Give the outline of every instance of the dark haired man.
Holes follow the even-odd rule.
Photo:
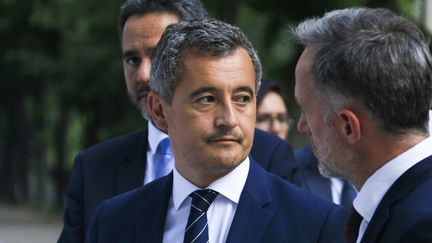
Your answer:
[[[102,202],[96,211],[91,223],[86,243],[133,242],[237,242],[342,242],[342,231],[344,215],[343,209],[299,189],[282,179],[265,171],[249,155],[253,140],[256,115],[256,93],[262,76],[261,65],[255,50],[242,32],[237,28],[216,20],[207,19],[193,22],[181,22],[167,28],[153,54],[148,103],[148,110],[155,125],[169,135],[175,160],[173,172],[138,189]]]
[[[76,157],[71,174],[66,197],[66,208],[64,220],[64,225],[59,242],[83,242],[90,220],[98,204],[103,200],[136,188],[148,183],[161,176],[166,174],[172,169],[174,162],[169,146],[167,135],[154,126],[152,122],[148,122],[148,129],[142,130],[104,141],[82,152]],[[119,27],[122,50],[124,74],[128,93],[131,100],[141,112],[144,118],[148,119],[146,103],[147,99],[152,50],[156,45],[165,29],[169,24],[206,17],[207,13],[202,4],[199,0],[127,0],[120,9]],[[291,146],[287,143],[262,131],[256,130],[251,156],[265,169],[287,179],[291,179],[295,164]]]

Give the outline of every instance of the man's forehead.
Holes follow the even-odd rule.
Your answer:
[[[296,102],[300,105],[302,102],[303,98],[309,95],[311,91],[312,86],[313,75],[312,70],[313,60],[316,49],[308,47],[304,50],[299,59],[296,66],[295,75],[295,84],[294,95]]]
[[[128,41],[132,41],[136,38],[156,38],[159,40],[168,25],[178,23],[179,20],[177,16],[168,12],[153,12],[140,15],[136,14],[129,17],[125,23],[122,35],[122,39],[127,38],[132,39]]]

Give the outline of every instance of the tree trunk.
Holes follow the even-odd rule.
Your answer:
[[[27,158],[28,152],[28,133],[27,124],[24,118],[24,109],[23,102],[24,98],[22,93],[16,92],[13,98],[9,99],[7,103],[6,136],[4,142],[4,153],[3,160],[1,164],[0,175],[0,193],[1,197],[11,202],[15,202],[27,199],[28,193],[28,178],[27,174],[28,168]]]
[[[55,205],[59,208],[63,208],[63,200],[66,187],[68,179],[65,170],[66,139],[68,123],[69,119],[69,114],[64,107],[60,107],[60,119],[56,125],[55,132],[56,161],[56,164],[53,172],[54,174],[56,192],[55,199]]]
[[[33,134],[34,139],[33,148],[35,165],[34,165],[36,173],[35,172],[36,178],[36,191],[34,196],[36,201],[41,203],[45,202],[47,193],[46,194],[46,189],[48,185],[49,174],[48,171],[46,154],[47,144],[47,140],[45,136],[46,128],[46,117],[49,113],[45,111],[45,104],[44,100],[45,94],[44,84],[42,80],[38,84],[38,88],[35,94],[34,111],[35,109],[34,117],[35,117],[33,125],[34,125],[34,130]]]

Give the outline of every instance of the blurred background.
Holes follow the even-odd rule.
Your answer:
[[[64,194],[74,157],[79,151],[104,139],[140,129],[145,125],[139,113],[129,101],[124,83],[117,26],[118,9],[124,0],[85,1],[81,0],[30,0],[24,1],[0,0],[0,205],[0,243],[13,242],[13,221],[39,225],[46,221],[50,228],[42,228],[56,235],[51,240],[39,242],[54,242],[57,238],[61,225]],[[288,28],[306,17],[321,15],[326,11],[352,6],[386,7],[403,14],[414,20],[429,34],[428,27],[431,0],[292,0],[288,1],[270,0],[203,0],[205,6],[212,16],[236,25],[243,29],[257,49],[263,64],[265,77],[280,83],[288,92],[290,114],[294,119],[298,118],[298,109],[293,98],[294,68],[300,49],[289,40]],[[294,126],[288,138],[295,148],[307,143],[304,136],[298,134]],[[24,220],[29,214],[38,219],[34,222]],[[31,227],[36,235],[39,228]]]

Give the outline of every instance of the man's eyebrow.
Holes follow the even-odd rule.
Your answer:
[[[215,92],[216,90],[216,88],[212,87],[202,87],[192,92],[189,96],[191,98],[193,98],[203,93],[208,92]]]
[[[249,93],[250,96],[254,96],[254,90],[249,86],[241,86],[243,87],[239,87],[234,90],[236,92],[245,92]]]
[[[122,53],[122,57],[124,58],[137,55],[137,51],[135,50],[127,50]],[[144,52],[150,54],[151,56],[155,48],[155,46],[151,46],[151,47],[146,48],[145,47]]]
[[[129,57],[137,54],[136,53],[136,52],[132,50],[129,50],[122,53],[122,55],[123,58]]]

